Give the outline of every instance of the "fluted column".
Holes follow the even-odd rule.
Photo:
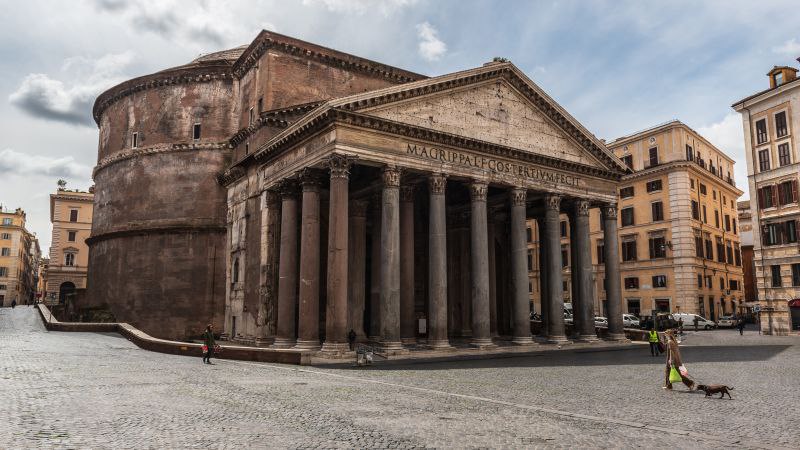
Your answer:
[[[371,215],[371,241],[370,294],[369,300],[370,304],[370,325],[367,331],[369,340],[374,342],[380,340],[381,330],[380,322],[381,308],[380,304],[381,282],[381,263],[380,259],[381,249],[382,193],[379,193],[372,198],[371,206],[372,210]]]
[[[548,305],[549,320],[547,341],[553,343],[569,343],[565,335],[562,278],[562,261],[560,243],[560,233],[559,218],[561,197],[557,195],[547,195],[545,199],[545,210],[546,234],[543,238],[547,240],[545,258],[547,267]]]
[[[348,350],[347,334],[348,310],[348,239],[349,169],[353,158],[342,155],[332,155],[328,161],[330,169],[329,212],[327,279],[326,339],[322,351],[338,352]]]
[[[471,252],[471,256],[472,338],[469,345],[483,347],[493,345],[491,338],[490,328],[488,258],[487,216],[486,201],[488,187],[486,183],[476,181],[470,184],[471,210]]]
[[[446,239],[446,211],[445,202],[446,176],[442,174],[432,174],[429,179],[430,201],[429,228],[429,310],[427,332],[428,330],[428,345],[434,348],[449,348],[447,316],[447,262]]]
[[[264,225],[262,227],[263,234],[262,238],[263,246],[262,262],[264,266],[259,293],[261,297],[257,319],[257,330],[256,345],[267,345],[272,343],[276,334],[277,314],[277,303],[278,271],[281,213],[280,215],[281,200],[280,195],[271,189],[264,193],[265,199]]]
[[[400,188],[400,306],[401,310],[400,315],[401,338],[402,344],[416,344],[415,321],[415,290],[414,269],[415,265],[414,254],[414,185],[405,185]]]
[[[400,169],[390,166],[383,169],[382,217],[381,226],[381,326],[382,346],[387,350],[398,350],[402,349],[400,337],[400,227],[399,201]]]
[[[576,259],[573,263],[573,276],[577,275],[578,297],[578,310],[573,312],[581,319],[578,326],[578,339],[585,342],[597,341],[594,320],[594,289],[592,277],[592,269],[590,235],[589,216],[590,203],[586,200],[577,200],[575,204],[574,216],[575,220],[575,242],[571,244],[576,247],[575,254]]]
[[[606,296],[608,304],[608,334],[607,338],[611,340],[626,340],[623,328],[621,306],[622,299],[620,281],[620,265],[617,230],[617,207],[616,203],[611,203],[603,206],[601,210],[604,223],[604,249],[606,284]]]
[[[349,230],[350,234],[349,243],[350,256],[349,261],[349,282],[350,316],[349,327],[355,331],[358,340],[363,340],[366,336],[364,328],[365,293],[366,247],[366,216],[369,202],[363,201],[355,201],[351,203],[350,214],[350,223]]]
[[[279,266],[277,326],[276,336],[272,348],[290,348],[296,343],[295,328],[295,311],[297,299],[298,275],[297,252],[298,248],[297,229],[297,183],[293,180],[285,180],[279,187],[282,202],[281,215],[280,259]]]
[[[309,350],[319,348],[319,306],[320,244],[320,189],[322,181],[318,173],[313,169],[303,169],[300,178],[302,190],[300,253],[300,264],[298,337],[296,348]]]
[[[513,343],[523,345],[533,343],[530,331],[530,297],[528,289],[529,278],[527,268],[526,212],[526,190],[522,188],[515,188],[510,191],[511,212],[510,216],[511,252],[511,272],[513,292]]]

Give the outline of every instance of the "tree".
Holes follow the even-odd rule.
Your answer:
[[[66,185],[67,185],[67,181],[63,179],[59,179],[57,182],[58,187],[62,190],[65,189]]]

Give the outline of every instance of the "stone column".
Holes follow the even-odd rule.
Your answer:
[[[261,301],[259,308],[257,321],[258,333],[256,340],[256,345],[267,345],[272,343],[276,332],[277,316],[277,299],[279,248],[281,216],[280,212],[281,198],[277,192],[268,189],[265,193],[265,207],[262,243],[262,270],[261,274],[262,284],[260,289]]]
[[[493,345],[491,338],[490,328],[488,259],[487,214],[486,203],[488,187],[486,183],[476,181],[470,184],[471,210],[471,237],[470,241],[471,251],[471,260],[472,338],[469,345],[479,347],[484,347]]]
[[[578,333],[578,339],[585,342],[597,341],[594,320],[594,293],[592,275],[591,244],[590,239],[589,212],[590,206],[588,200],[577,200],[575,204],[574,216],[575,220],[574,246],[576,247],[575,253],[576,259],[573,263],[573,277],[577,276],[578,296],[578,310],[573,313],[580,317]]]
[[[610,203],[602,207],[602,219],[604,223],[604,254],[605,260],[606,294],[608,305],[608,340],[626,340],[623,327],[621,303],[622,299],[620,281],[620,269],[619,248],[617,230],[617,203]]]
[[[533,343],[530,331],[530,298],[528,288],[529,280],[527,268],[526,212],[526,190],[522,188],[515,188],[510,191],[510,200],[511,204],[510,219],[511,261],[511,274],[513,290],[513,343],[523,345]]]
[[[542,324],[541,330],[539,336],[543,338],[549,335],[549,293],[547,263],[546,255],[547,253],[547,243],[545,238],[546,234],[546,223],[543,217],[537,218],[538,246],[539,287],[540,299],[540,309],[539,313],[541,318]]]
[[[403,349],[400,339],[400,226],[399,201],[400,169],[390,166],[383,169],[382,217],[381,224],[381,290],[380,294],[381,310],[381,329],[382,345],[385,350],[392,351]]]
[[[490,220],[488,224],[488,251],[489,259],[488,263],[489,267],[489,285],[490,307],[490,330],[492,338],[498,337],[499,334],[497,328],[497,298],[496,267],[497,265],[495,247],[496,233],[496,224],[494,220]]]
[[[366,245],[366,215],[368,207],[368,201],[353,201],[350,210],[350,230],[349,247],[350,252],[349,269],[349,280],[350,318],[349,325],[356,333],[358,340],[363,340],[366,336],[364,328],[365,295]]]
[[[348,237],[349,169],[353,158],[343,155],[332,155],[328,161],[330,169],[329,211],[327,277],[326,339],[321,351],[340,352],[348,350],[347,334],[348,310]]]
[[[405,185],[400,188],[400,305],[401,310],[400,315],[401,339],[403,344],[416,344],[415,295],[415,288],[414,271],[415,267],[414,248],[414,185]]]
[[[562,277],[562,261],[560,243],[560,233],[559,218],[561,197],[557,195],[547,195],[545,199],[545,211],[546,233],[543,239],[547,241],[546,247],[545,262],[547,267],[548,307],[548,342],[560,344],[569,342],[565,336]]]
[[[573,315],[573,324],[572,328],[573,332],[573,337],[577,339],[579,337],[583,318],[579,315],[580,307],[581,295],[578,270],[576,265],[579,260],[577,243],[579,239],[576,233],[577,228],[576,223],[577,219],[575,213],[576,205],[573,206],[568,213],[569,223],[569,234],[570,242],[569,246],[570,254],[570,259],[569,264],[571,293],[570,300],[572,305]]]
[[[430,201],[429,228],[429,311],[427,328],[428,340],[428,345],[434,349],[450,348],[448,337],[447,314],[447,275],[446,222],[445,192],[446,188],[446,176],[442,174],[434,174],[429,177]]]
[[[380,303],[381,281],[380,247],[381,237],[382,194],[378,194],[373,197],[372,202],[371,246],[371,268],[370,291],[370,326],[368,332],[369,340],[375,342],[379,341],[381,333],[380,318],[381,308]]]
[[[314,169],[306,169],[301,174],[300,179],[302,187],[300,265],[298,339],[295,348],[311,350],[319,348],[319,302],[320,244],[320,198],[319,194],[322,181]]]
[[[293,180],[285,180],[279,187],[282,200],[281,215],[281,230],[278,291],[277,332],[272,348],[289,348],[295,345],[295,311],[297,299],[298,275],[297,252],[298,248],[297,223],[297,183]]]

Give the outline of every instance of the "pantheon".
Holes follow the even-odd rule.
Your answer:
[[[532,345],[526,227],[533,219],[541,238],[542,342],[563,343],[571,339],[596,341],[588,212],[596,207],[602,211],[610,339],[623,339],[617,231],[616,189],[627,167],[600,141],[513,64],[500,58],[469,70],[428,77],[264,30],[249,45],[203,56],[188,64],[123,82],[100,95],[93,108],[100,133],[90,258],[87,302],[109,308],[120,321],[128,322],[157,337],[184,339],[196,336],[211,322],[232,341],[255,345],[339,353],[347,349],[349,331],[394,353],[413,346],[446,350],[456,341],[489,348],[501,340],[521,345]],[[559,215],[566,212],[574,232],[573,285],[574,335],[565,333]]]

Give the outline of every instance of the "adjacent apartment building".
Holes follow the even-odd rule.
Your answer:
[[[753,311],[753,307],[757,305],[758,296],[755,287],[755,270],[754,266],[753,235],[753,227],[751,206],[749,200],[745,200],[737,202],[742,255],[742,265],[744,277],[745,309],[741,312],[750,318]]]
[[[26,230],[26,213],[21,209],[7,210],[0,206],[0,306],[10,306],[15,300],[17,304],[28,304],[35,299],[39,256],[39,245],[36,236]]]
[[[88,247],[85,241],[90,235],[92,221],[94,196],[93,189],[87,191],[58,189],[56,193],[50,195],[50,218],[52,225],[52,239],[46,276],[45,288],[46,292],[44,301],[51,304],[64,303],[79,289],[84,289],[86,285],[88,261]]]
[[[696,313],[713,320],[723,315],[740,314],[744,312],[742,256],[737,218],[737,199],[744,193],[735,186],[733,175],[735,161],[689,127],[676,120],[610,142],[606,145],[632,169],[633,173],[624,176],[620,184],[618,209],[620,253],[623,294],[623,311],[637,316],[648,315],[654,311]],[[590,226],[593,252],[595,313],[607,316],[604,284],[603,235],[599,211],[590,212]],[[538,274],[538,232],[535,221],[528,221],[528,262],[530,279],[529,288],[534,311],[540,311],[540,298]],[[570,217],[562,213],[560,225],[564,299],[568,303],[574,290],[570,280],[572,253],[570,242]]]
[[[795,130],[800,129],[800,81],[797,77],[797,68],[777,66],[768,72],[769,88],[742,99],[731,106],[742,115],[750,196],[750,208],[752,212],[755,284],[758,295],[762,333],[782,335],[800,330],[800,240],[798,235],[800,212],[798,201],[798,147],[800,143]]]

